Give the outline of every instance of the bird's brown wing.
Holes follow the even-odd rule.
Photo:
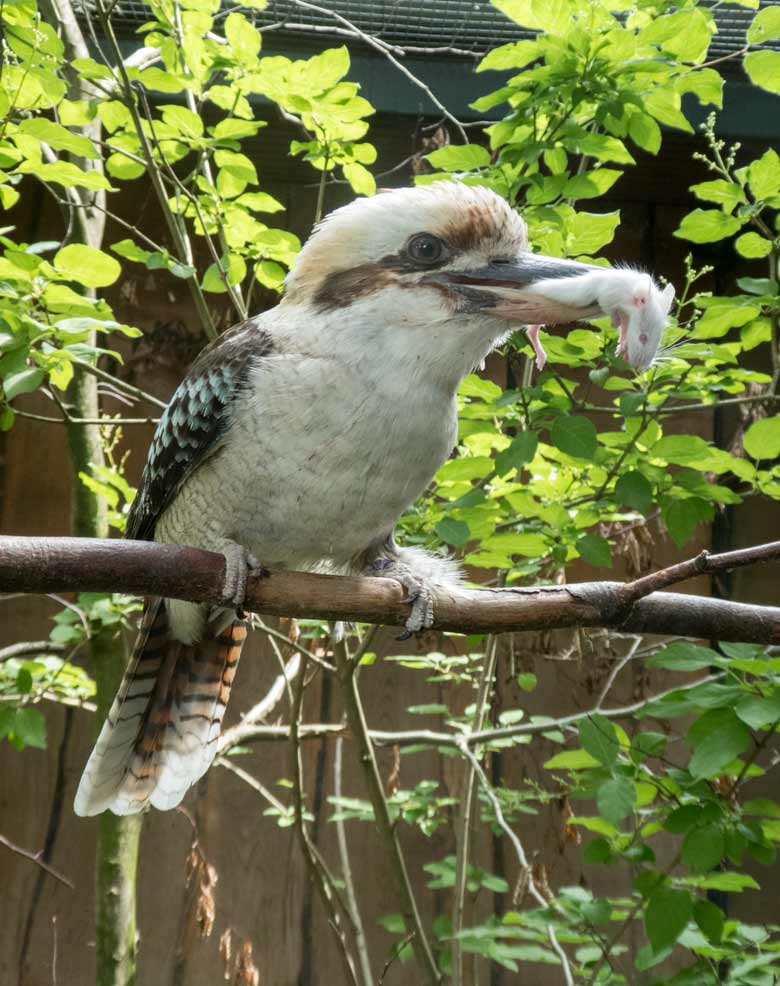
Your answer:
[[[271,338],[252,319],[225,332],[203,350],[177,389],[158,423],[149,451],[142,481],[128,515],[125,536],[143,540],[153,539],[156,520],[195,468],[218,448],[229,427],[233,405],[246,387],[250,370],[256,361],[272,352]]]

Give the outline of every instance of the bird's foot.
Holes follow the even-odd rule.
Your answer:
[[[254,554],[243,546],[226,538],[222,545],[221,550],[226,562],[223,590],[223,605],[228,606],[234,609],[239,619],[244,619],[246,615],[243,608],[246,594],[247,578],[251,575],[258,577],[263,577],[269,574]]]
[[[405,631],[396,639],[403,640],[409,639],[412,635],[432,626],[434,619],[432,588],[423,579],[413,574],[410,568],[396,559],[385,557],[380,557],[373,560],[364,571],[364,575],[389,578],[396,581],[404,588],[406,595],[402,601],[411,605],[411,612],[405,624]]]

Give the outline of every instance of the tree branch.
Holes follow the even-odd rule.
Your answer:
[[[532,588],[470,589],[438,586],[434,593],[435,629],[466,633],[513,632],[581,627],[607,627],[633,633],[649,633],[780,645],[780,608],[738,603],[692,595],[655,591],[638,599],[648,588],[649,576],[634,583],[596,582]],[[70,538],[36,538],[0,536],[0,592],[107,591],[164,596],[214,604],[223,602],[224,556],[194,548],[145,542]],[[280,571],[269,577],[248,579],[246,609],[263,614],[403,626],[409,612],[401,585],[389,579],[348,577]],[[701,572],[737,567],[780,557],[780,541],[767,545],[706,557],[706,564],[696,559],[676,567],[675,582]],[[658,574],[661,585],[672,584],[668,568]]]
[[[4,836],[0,834],[0,845],[4,846],[14,853],[33,862],[48,874],[58,881],[71,889],[75,888],[74,883],[51,866],[43,859],[41,853],[35,853],[21,847],[11,841]]]

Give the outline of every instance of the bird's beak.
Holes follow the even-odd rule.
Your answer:
[[[605,268],[526,252],[510,262],[493,263],[468,271],[442,271],[428,277],[444,284],[462,299],[462,307],[474,312],[483,311],[495,316],[527,325],[540,324],[560,324],[607,314],[600,309],[593,291],[585,287],[587,279],[580,282],[585,290],[557,292],[556,286],[565,284],[570,288],[575,286],[570,280]],[[558,294],[564,295],[566,299],[556,298]]]

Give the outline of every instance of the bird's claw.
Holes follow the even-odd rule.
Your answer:
[[[246,594],[247,579],[251,575],[258,578],[266,577],[269,573],[253,553],[235,541],[226,541],[222,547],[222,551],[226,563],[223,590],[223,604],[234,609],[239,619],[245,619],[244,605]]]
[[[411,612],[405,623],[405,631],[396,639],[407,640],[414,634],[429,628],[434,623],[433,594],[431,589],[424,580],[415,575],[403,564],[391,558],[381,557],[374,560],[366,569],[368,575],[385,577],[397,581],[405,591],[402,602],[411,606]]]

